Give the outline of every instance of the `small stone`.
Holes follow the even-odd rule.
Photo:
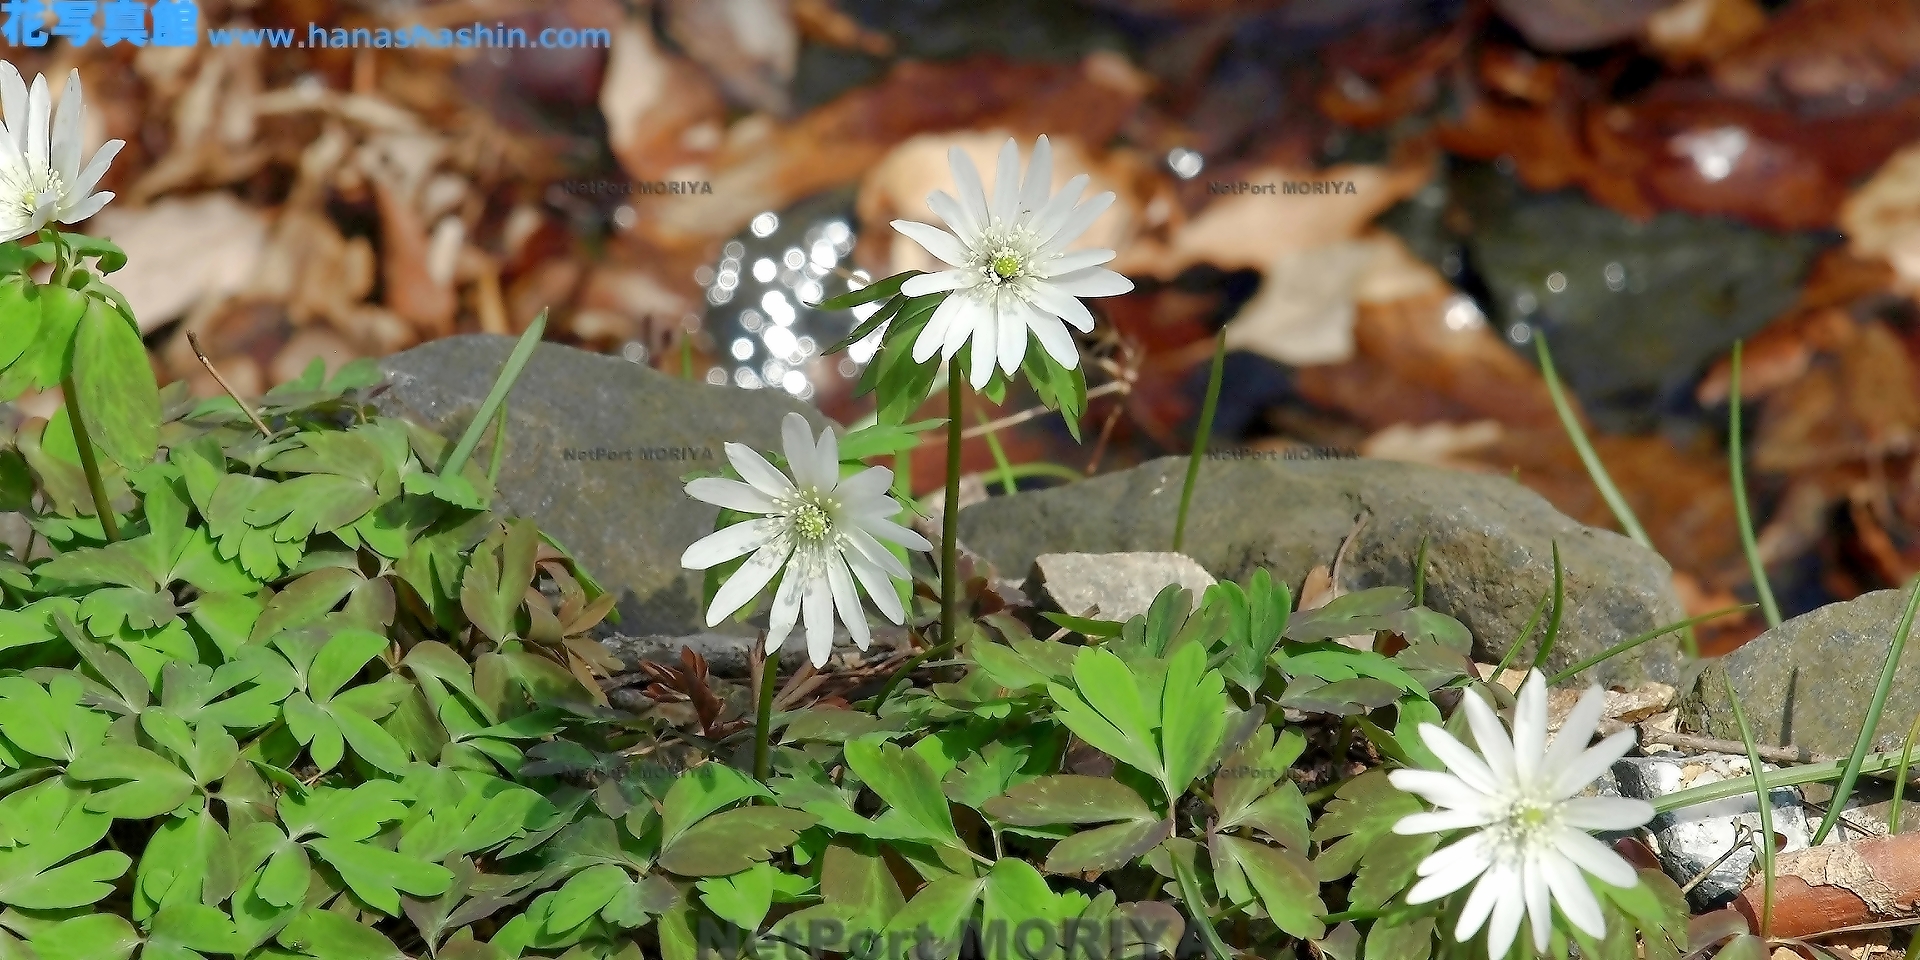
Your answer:
[[[1754,835],[1760,830],[1756,798],[1750,793],[1659,814],[1646,826],[1666,874],[1683,887],[1712,867],[1688,895],[1696,909],[1714,910],[1732,901],[1744,886],[1757,854],[1751,843],[1732,853],[1743,826]],[[1650,801],[1686,789],[1749,775],[1746,758],[1712,753],[1685,762],[1667,757],[1624,758],[1613,766],[1622,795]],[[1785,841],[1777,848],[1781,852],[1808,848],[1812,833],[1798,789],[1784,786],[1770,791],[1773,832]]]
[[[1133,552],[1098,554],[1079,553],[1043,554],[1035,559],[1030,593],[1038,596],[1040,591],[1062,611],[1075,617],[1096,606],[1098,619],[1122,622],[1147,613],[1155,597],[1171,583],[1188,589],[1196,606],[1202,593],[1216,582],[1197,562],[1182,553]]]

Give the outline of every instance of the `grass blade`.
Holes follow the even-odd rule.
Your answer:
[[[1413,589],[1413,604],[1417,607],[1424,606],[1424,596],[1426,580],[1426,561],[1429,539],[1424,533],[1418,546],[1415,563]]]
[[[1917,713],[1904,742],[1895,776],[1895,780],[1888,822],[1888,835],[1896,835],[1899,830],[1909,763],[1917,735],[1920,735],[1920,714]]]
[[[1782,621],[1760,556],[1748,506],[1743,462],[1741,424],[1741,384],[1742,342],[1736,341],[1732,348],[1729,402],[1729,463],[1732,489],[1743,549],[1761,608],[1770,627],[1778,627]]]
[[[1627,536],[1650,550],[1654,549],[1651,541],[1603,466],[1567,400],[1552,362],[1545,335],[1535,332],[1536,349],[1544,379],[1554,406],[1563,426],[1590,476]]]
[[[499,475],[502,468],[506,443],[509,407],[503,403],[495,420],[495,426],[490,461],[487,473],[489,485],[497,487]]]
[[[506,361],[476,415],[437,472],[444,476],[458,476],[464,468],[483,434],[498,412],[542,337],[546,326],[547,313],[544,309],[524,332]]]
[[[1507,668],[1519,651],[1531,639],[1540,619],[1552,597],[1551,592],[1544,592],[1521,632],[1493,671],[1492,678],[1496,680]]]
[[[1761,837],[1758,851],[1763,873],[1763,890],[1759,934],[1763,937],[1768,935],[1771,923],[1776,866],[1775,861],[1773,823],[1769,788],[1763,775],[1763,766],[1737,691],[1733,688],[1731,676],[1723,673],[1734,715],[1749,758],[1753,789],[1756,795]],[[1836,803],[1829,811],[1836,811],[1840,808]]]
[[[1549,681],[1549,686],[1556,686],[1567,681],[1583,671],[1663,635],[1691,627],[1702,622],[1751,608],[1755,604],[1742,604],[1703,614],[1640,634],[1613,646],[1554,675]]]
[[[995,461],[998,474],[1005,494],[1011,495],[1017,492],[1012,467],[994,431],[989,430],[984,433],[984,438]],[[984,411],[976,409],[976,415],[983,426],[990,422]]]
[[[1812,839],[1812,844],[1817,845],[1823,841],[1837,822],[1852,791],[1878,726],[1906,642],[1910,633],[1917,606],[1920,606],[1920,576],[1910,583],[1908,601],[1891,643],[1887,658],[1854,748],[1820,826]]]
[[[1179,506],[1172,550],[1178,553],[1182,548],[1187,517],[1201,462],[1205,455],[1219,396],[1226,352],[1226,334],[1224,329],[1218,333],[1205,396]]]
[[[1564,576],[1564,568],[1556,541],[1552,543],[1552,553],[1554,564],[1554,574],[1551,612],[1544,636],[1534,659],[1534,670],[1543,669],[1551,650],[1555,643],[1563,620],[1565,603]]]

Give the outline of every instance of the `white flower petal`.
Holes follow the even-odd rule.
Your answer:
[[[870,504],[877,509],[885,509],[889,515],[897,514],[900,508],[898,504],[886,495],[893,481],[892,471],[887,467],[873,466],[840,480],[834,492],[845,510],[862,511]]]
[[[828,560],[828,581],[840,619],[846,624],[850,638],[858,649],[867,651],[871,642],[871,635],[868,621],[845,559],[836,551]]]
[[[879,540],[888,540],[916,550],[931,551],[932,545],[918,533],[893,521],[889,518],[860,517],[850,526]]]
[[[843,555],[857,580],[884,615],[893,623],[899,624],[904,621],[905,613],[893,581],[887,573],[861,553],[856,552]]]
[[[949,154],[950,167],[954,175],[957,188],[957,200],[972,222],[983,229],[988,222],[988,211],[985,191],[977,169],[965,152],[956,146],[951,148]]]
[[[727,442],[723,446],[730,463],[745,481],[769,496],[780,501],[793,497],[796,491],[791,481],[756,451],[741,443]]]
[[[820,475],[816,444],[810,427],[806,419],[798,413],[789,412],[782,420],[782,442],[788,471],[792,476],[795,487],[802,492],[830,487],[831,478]]]
[[[1515,779],[1514,747],[1496,713],[1477,692],[1469,692],[1463,699],[1463,706],[1479,753],[1494,778],[1499,782],[1510,783]]]
[[[1049,278],[1105,264],[1116,258],[1118,252],[1108,249],[1089,249],[1065,253],[1042,261],[1036,265],[1032,275],[1042,278]]]
[[[1020,169],[1018,144],[1010,137],[1000,149],[997,159],[994,188],[989,206],[990,221],[1010,225],[1017,215],[1020,192]]]
[[[1486,809],[1492,804],[1486,791],[1477,789],[1455,774],[1436,771],[1404,769],[1388,773],[1390,783],[1404,792],[1413,793],[1438,806],[1475,811]]]
[[[935,257],[954,267],[965,267],[969,262],[967,246],[954,235],[931,225],[909,220],[892,220],[891,227],[919,244]]]
[[[1495,902],[1488,928],[1488,956],[1496,960],[1507,957],[1515,942],[1526,907],[1527,893],[1523,871],[1514,869],[1509,871],[1510,878]]]
[[[1493,862],[1492,836],[1485,832],[1470,834],[1461,840],[1430,855],[1417,866],[1416,874],[1423,877],[1458,868],[1466,868],[1471,875],[1477,875],[1490,867]]]
[[[763,517],[738,523],[713,532],[690,545],[683,553],[681,564],[686,569],[705,570],[759,550],[786,529],[783,519]]]
[[[29,94],[28,124],[25,153],[29,169],[37,172],[51,169],[50,158],[50,100],[44,74],[35,78]]]
[[[821,492],[837,493],[840,482],[840,460],[837,435],[830,424],[823,428],[815,446],[815,470]]]
[[[947,331],[941,349],[942,359],[951,359],[972,339],[984,329],[990,329],[995,319],[995,309],[990,302],[974,296],[949,295],[949,301],[957,300],[961,302]]]
[[[85,200],[69,206],[57,207],[62,210],[58,218],[59,222],[70,225],[84,221],[95,214],[114,198],[115,194],[110,192],[96,193]]]
[[[786,563],[792,551],[792,542],[785,538],[779,538],[761,547],[717,590],[707,615],[707,626],[714,626],[740,609],[760,593]]]
[[[1134,289],[1132,281],[1117,273],[1102,267],[1093,267],[1049,278],[1045,281],[1056,289],[1076,297],[1102,297],[1124,294]]]
[[[1590,745],[1598,724],[1605,711],[1606,693],[1599,685],[1593,685],[1585,692],[1564,721],[1547,752],[1543,765],[1543,774],[1557,777],[1558,772],[1568,766]]]
[[[1461,829],[1486,826],[1496,820],[1489,812],[1468,808],[1456,808],[1448,810],[1408,815],[1394,824],[1393,833],[1401,835],[1413,835],[1448,832]]]
[[[956,269],[923,274],[909,278],[902,284],[900,293],[908,297],[917,297],[940,292],[958,290],[971,284],[971,278],[967,272]]]
[[[943,191],[935,190],[927,199],[929,209],[944,222],[963,244],[970,248],[978,240],[983,224],[973,221],[962,206],[950,195]]]
[[[1008,320],[1003,311],[995,307],[989,307],[990,319],[977,329],[971,341],[971,369],[969,373],[969,383],[975,391],[983,390],[991,379],[996,366],[1000,326]],[[948,389],[956,389],[951,383]]]
[[[78,68],[71,71],[59,103],[52,117],[50,153],[51,168],[58,174],[63,184],[71,185],[77,177],[81,166],[83,125],[85,110]]]
[[[1484,874],[1492,863],[1483,850],[1462,849],[1481,835],[1477,835],[1430,856],[1421,866],[1422,879],[1409,890],[1405,901],[1410,904],[1427,903],[1449,895],[1465,887]],[[1434,864],[1434,868],[1428,869],[1428,864]]]
[[[1497,902],[1504,898],[1518,895],[1517,881],[1512,875],[1511,868],[1504,864],[1495,863],[1483,874],[1468,897],[1455,929],[1455,940],[1462,942],[1472,939],[1485,923]]]
[[[1595,745],[1582,753],[1570,763],[1556,772],[1550,790],[1558,798],[1570,797],[1604,774],[1633,747],[1636,735],[1634,729],[1629,727]]]
[[[915,363],[924,363],[943,350],[945,339],[955,323],[960,322],[971,309],[971,298],[958,294],[951,294],[940,302],[913,344],[912,357]]]
[[[1613,886],[1630,887],[1639,882],[1637,873],[1630,863],[1604,844],[1585,832],[1564,828],[1550,833],[1550,841],[1555,849],[1580,869]]]
[[[0,109],[4,109],[6,132],[13,145],[12,153],[23,154],[26,148],[26,132],[28,127],[29,103],[28,87],[18,71],[10,62],[0,61],[0,66],[4,66],[4,70],[0,70]]]
[[[1045,238],[1053,235],[1072,213],[1079,197],[1090,182],[1090,177],[1084,173],[1069,180],[1058,194],[1054,195],[1043,208],[1029,220],[1028,227],[1036,237]]]
[[[1528,857],[1522,864],[1522,884],[1528,921],[1536,951],[1543,954],[1549,947],[1549,937],[1552,927],[1552,891],[1539,862],[1540,857]]]
[[[1038,252],[1043,255],[1061,252],[1088,229],[1115,201],[1115,193],[1105,192],[1094,197],[1071,211],[1051,235],[1041,234],[1043,240]]]
[[[744,482],[718,477],[706,477],[693,479],[687,484],[686,492],[692,498],[727,509],[750,513],[771,514],[778,512],[780,508],[776,502],[764,492]]]
[[[1032,216],[1044,207],[1051,189],[1052,168],[1051,145],[1044,133],[1037,140],[1031,156],[1019,197],[1015,220]]]
[[[1095,324],[1094,318],[1088,309],[1081,301],[1050,281],[1033,281],[1024,286],[1036,306],[1072,325],[1083,332],[1091,331]]]
[[[1522,686],[1517,699],[1511,745],[1516,778],[1523,783],[1533,783],[1539,774],[1546,749],[1547,701],[1546,679],[1540,671],[1532,670]]]
[[[810,576],[805,579],[802,605],[808,649],[812,663],[817,668],[824,667],[831,656],[835,631],[834,604],[829,578],[825,576]]]
[[[796,554],[793,562],[788,568],[774,599],[769,617],[769,628],[766,640],[766,651],[770,653],[780,648],[791,633],[799,617],[807,579],[794,568],[804,565],[805,558]]]
[[[1600,905],[1591,888],[1574,865],[1556,852],[1547,852],[1539,857],[1538,863],[1544,877],[1551,889],[1554,900],[1562,912],[1575,927],[1595,939],[1603,938],[1605,934],[1604,918]]]
[[[1431,751],[1457,776],[1468,786],[1483,793],[1492,794],[1501,791],[1501,782],[1496,780],[1484,761],[1442,728],[1431,723],[1422,723],[1419,728],[1423,740]]]
[[[1030,328],[1026,315],[1035,309],[1021,300],[1003,300],[999,322],[997,358],[1000,369],[1011,378],[1018,373],[1027,348]]]
[[[896,579],[910,579],[910,573],[898,558],[856,522],[845,525],[840,529],[845,545],[852,548],[853,554],[863,558],[867,563],[884,572],[886,576]]]
[[[1079,354],[1071,334],[1061,320],[1048,311],[1036,308],[1024,314],[1028,328],[1039,341],[1042,347],[1055,362],[1067,369],[1075,369],[1079,364]]]
[[[1635,829],[1647,823],[1656,814],[1653,806],[1644,800],[1619,797],[1573,797],[1558,804],[1564,824],[1586,831],[1611,832]]]

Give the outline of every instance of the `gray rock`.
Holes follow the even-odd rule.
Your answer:
[[[1752,842],[1734,851],[1743,827],[1756,837],[1760,828],[1757,799],[1750,793],[1705,804],[1700,804],[1657,815],[1648,825],[1654,849],[1669,877],[1683,887],[1711,868],[1689,895],[1695,908],[1704,911],[1724,906],[1743,888],[1758,853]],[[1751,776],[1747,758],[1718,754],[1689,757],[1661,756],[1622,759],[1613,767],[1622,795],[1650,801],[1691,787]],[[1806,849],[1813,834],[1798,789],[1787,787],[1770,791],[1773,833],[1784,839],[1779,852]]]
[[[1882,590],[1811,611],[1766,632],[1709,666],[1697,690],[1683,702],[1683,715],[1692,727],[1718,737],[1738,739],[1739,732],[1728,701],[1728,677],[1757,738],[1761,742],[1799,747],[1832,757],[1849,755],[1858,736],[1906,602],[1906,591]],[[1920,706],[1920,657],[1909,651],[1898,667],[1875,737],[1892,739],[1892,749],[1897,749]]]
[[[817,430],[828,421],[817,411],[781,392],[744,390],[679,379],[630,362],[555,344],[537,347],[510,396],[506,451],[498,484],[505,511],[532,519],[577,557],[602,585],[619,595],[620,629],[631,634],[689,635],[706,629],[700,602],[701,573],[681,570],[678,558],[688,545],[711,531],[718,509],[685,496],[683,477],[689,473],[717,471],[725,466],[723,443],[734,440],[764,451],[778,448],[781,418],[789,411],[802,412]],[[392,387],[377,400],[384,412],[413,419],[455,438],[472,419],[515,343],[505,336],[469,335],[441,339],[382,360]],[[474,454],[482,463],[491,452],[488,440]]]
[[[1474,633],[1476,655],[1484,662],[1498,662],[1552,582],[1552,547],[1557,541],[1565,567],[1567,611],[1548,665],[1560,669],[1629,637],[1685,618],[1665,561],[1620,535],[1579,524],[1559,513],[1538,495],[1506,479],[1387,461],[1349,460],[1209,460],[1202,467],[1188,521],[1184,551],[1215,577],[1240,581],[1262,566],[1296,590],[1314,565],[1329,564],[1363,510],[1372,515],[1343,561],[1340,586],[1349,591],[1384,585],[1412,586],[1414,561],[1423,535],[1429,537],[1425,601],[1429,607],[1457,618]],[[1039,554],[1066,551],[1098,553],[1165,549],[1170,545],[1186,463],[1168,458],[1065,487],[998,497],[961,512],[959,536],[1002,570],[1026,570]],[[1630,686],[1651,679],[1685,689],[1676,641],[1652,642],[1583,674],[1587,679]]]
[[[1600,429],[1627,432],[1654,429],[1662,400],[1690,397],[1701,369],[1738,339],[1750,335],[1792,306],[1809,263],[1826,241],[1812,234],[1764,231],[1721,219],[1668,211],[1643,224],[1599,205],[1576,191],[1536,194],[1486,165],[1462,165],[1451,181],[1452,201],[1474,226],[1466,240],[1473,268],[1485,281],[1492,302],[1482,305],[1501,332],[1522,324],[1547,333],[1558,371]],[[1520,349],[1530,358],[1535,350],[1530,342]],[[1627,6],[1642,7],[1640,0],[1625,0]]]
[[[1201,594],[1217,581],[1191,558],[1179,553],[1134,552],[1097,554],[1083,553],[1043,554],[1036,558],[1028,592],[1039,596],[1042,592],[1063,612],[1078,617],[1090,607],[1098,606],[1097,618],[1122,622],[1147,612],[1155,597],[1168,585],[1176,584],[1190,590],[1196,604]]]

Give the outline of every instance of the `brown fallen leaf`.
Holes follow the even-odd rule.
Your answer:
[[[1903,289],[1909,293],[1920,293],[1920,145],[1898,152],[1847,200],[1840,211],[1839,222],[1848,239],[1849,246],[1858,255],[1883,259],[1891,265]]]
[[[436,338],[452,334],[457,301],[448,276],[446,283],[437,281],[431,268],[431,242],[426,229],[401,184],[384,176],[371,180],[380,213],[382,244],[382,278],[385,288],[385,307],[417,327],[424,338]]]
[[[662,49],[648,24],[629,20],[616,29],[598,105],[607,124],[609,145],[622,168],[635,180],[644,183],[667,179],[671,170],[709,155],[720,143],[727,107],[711,79],[691,61]]]
[[[1644,40],[1663,60],[1672,65],[1683,66],[1716,61],[1737,49],[1766,28],[1767,13],[1753,0],[1681,0],[1675,4],[1655,13],[1645,23]]]
[[[273,386],[297,379],[315,358],[322,360],[329,376],[353,359],[357,359],[358,353],[338,335],[320,328],[307,328],[297,332],[281,349],[268,370],[268,378]]]
[[[1780,11],[1760,34],[1715,65],[1712,78],[1721,89],[1737,96],[1758,99],[1777,94],[1812,100],[1837,98],[1855,103],[1888,94],[1920,69],[1920,10],[1903,0],[1803,0]]]
[[[792,6],[795,22],[803,37],[826,45],[859,51],[875,57],[887,57],[893,54],[895,46],[891,38],[885,34],[867,28],[835,6],[833,0],[793,0]]]
[[[798,65],[800,35],[795,23],[791,0],[662,0],[665,30],[675,43],[722,85],[731,99],[745,106],[779,115],[791,109],[790,85]]]
[[[267,220],[257,209],[246,206],[227,193],[206,193],[187,198],[168,198],[146,208],[111,206],[92,219],[89,232],[112,241],[128,254],[127,266],[112,275],[111,283],[126,297],[145,334],[178,319],[204,298],[228,296],[242,290],[258,268],[267,236]]]

